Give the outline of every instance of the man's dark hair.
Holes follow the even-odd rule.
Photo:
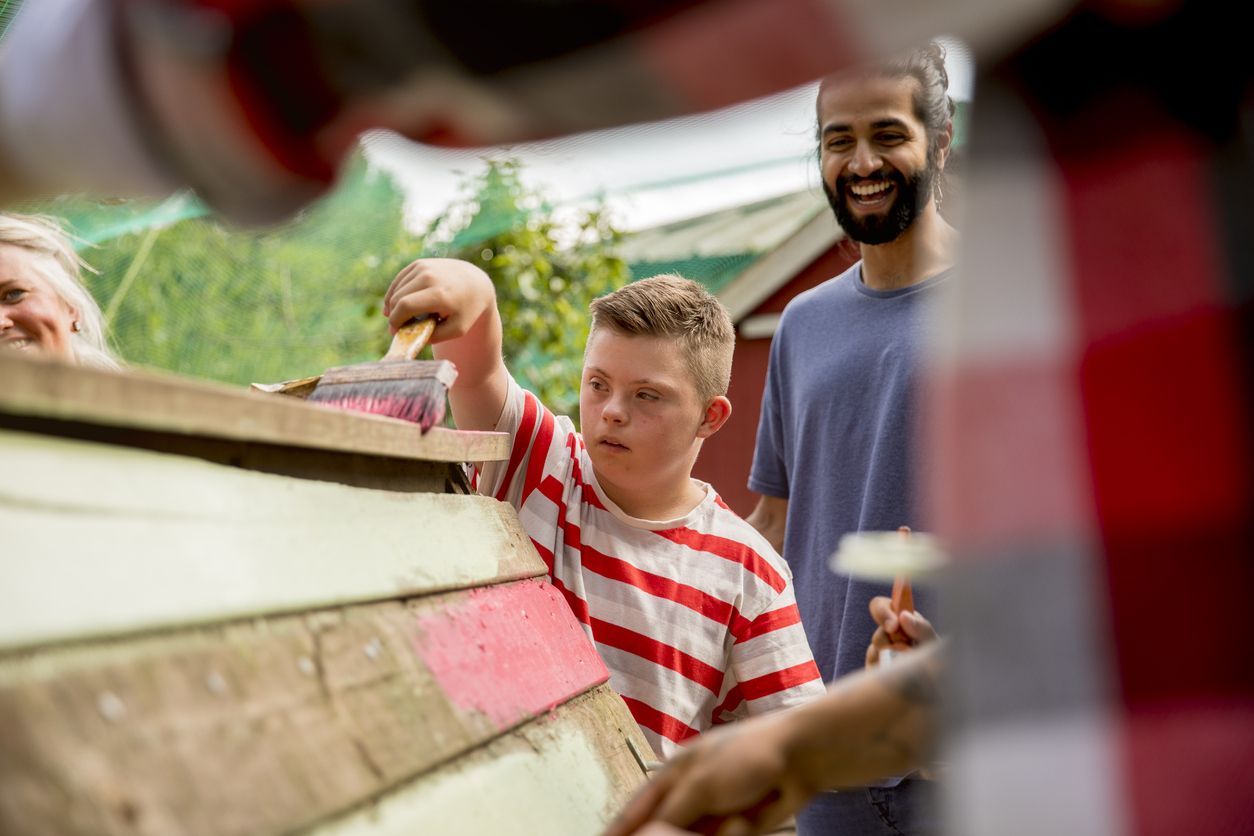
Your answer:
[[[914,96],[914,108],[916,117],[925,125],[929,140],[929,155],[934,155],[937,150],[938,137],[947,125],[951,123],[957,107],[948,93],[949,79],[945,65],[946,49],[940,42],[933,41],[924,46],[883,64],[878,72],[891,77],[911,77],[918,81],[919,87]]]
[[[946,49],[940,42],[932,41],[925,45],[901,56],[854,71],[866,75],[893,78],[913,78],[919,83],[913,98],[915,115],[924,125],[928,136],[930,157],[934,157],[938,147],[940,133],[951,122],[957,107],[948,93],[949,79],[945,65]],[[820,85],[820,90],[828,83],[845,77],[840,73],[824,78]],[[822,124],[816,126],[816,141],[821,148]]]

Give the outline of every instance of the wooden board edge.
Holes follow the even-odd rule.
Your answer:
[[[111,372],[22,357],[0,356],[0,413],[219,438],[433,461],[462,462],[507,460],[509,453],[509,437],[504,433],[460,431],[437,427],[423,436],[413,424],[399,420],[336,410],[295,399],[148,371]]]

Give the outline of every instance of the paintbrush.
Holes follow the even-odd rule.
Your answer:
[[[914,604],[912,586],[906,573],[899,572],[894,578],[890,601],[890,607],[893,613],[899,616],[903,611],[909,612],[914,610]],[[914,645],[913,641],[899,624],[897,628],[890,637],[893,641],[908,645]],[[887,664],[891,662],[897,653],[889,647],[880,652],[879,656],[881,664]],[[912,533],[908,526],[902,526],[897,530],[902,540],[909,540]]]
[[[431,315],[409,321],[398,330],[387,353],[380,361],[332,368],[325,371],[307,400],[337,408],[402,419],[419,424],[423,433],[443,420],[445,409],[445,394],[458,375],[455,366],[447,361],[418,361],[414,359],[426,344],[436,325],[435,317]]]

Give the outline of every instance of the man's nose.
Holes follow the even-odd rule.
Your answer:
[[[882,165],[882,161],[878,153],[866,143],[857,143],[849,166],[851,173],[863,177],[868,176],[880,169]]]

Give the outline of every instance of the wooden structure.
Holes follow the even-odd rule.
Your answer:
[[[622,701],[606,687],[606,670],[562,599],[544,580],[545,568],[508,505],[466,493],[460,462],[506,457],[504,436],[436,429],[424,437],[404,422],[337,412],[298,401],[153,375],[108,373],[0,356],[0,832],[8,834],[249,834],[284,833],[596,834],[643,778],[648,747]]]

